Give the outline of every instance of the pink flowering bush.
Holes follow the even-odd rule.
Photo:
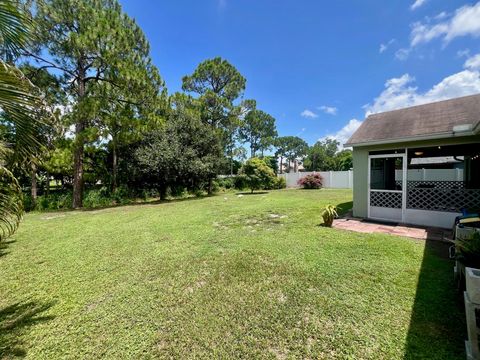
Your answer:
[[[319,174],[310,174],[312,175],[307,175],[301,178],[297,181],[297,184],[301,186],[305,189],[318,189],[322,188],[323,184],[323,177]]]

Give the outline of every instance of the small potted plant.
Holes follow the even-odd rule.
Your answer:
[[[480,232],[475,232],[468,238],[455,240],[456,259],[467,267],[480,268]]]
[[[333,223],[333,220],[338,216],[337,209],[334,205],[327,205],[323,210],[321,214],[324,222],[324,225],[328,227],[331,227]]]

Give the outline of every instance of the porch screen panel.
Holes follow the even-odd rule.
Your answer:
[[[370,206],[383,208],[402,209],[402,157],[386,157],[384,158],[372,158],[370,165]]]
[[[479,144],[468,144],[444,147],[422,148],[409,151],[408,158],[407,183],[407,209],[452,212],[460,212],[464,209],[471,211],[480,211],[480,179],[478,175],[480,167]]]
[[[371,159],[370,189],[375,190],[402,190],[402,158],[397,158],[394,157],[390,158],[375,158]]]

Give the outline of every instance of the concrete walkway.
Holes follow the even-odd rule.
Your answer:
[[[438,228],[420,227],[402,224],[386,223],[375,222],[367,220],[352,218],[342,218],[334,220],[333,226],[335,228],[364,233],[381,233],[402,236],[419,239],[429,240],[444,241],[444,242],[451,241],[452,237],[452,231]]]

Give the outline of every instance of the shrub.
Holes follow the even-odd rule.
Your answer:
[[[324,225],[328,227],[331,227],[333,223],[333,220],[338,216],[337,209],[334,205],[327,205],[323,210],[321,214],[324,222]]]
[[[141,199],[145,200],[145,201],[152,198],[158,198],[159,196],[158,190],[154,189],[142,189],[139,195]]]
[[[278,189],[285,189],[287,186],[286,179],[283,177],[277,177],[275,183],[275,188]]]
[[[69,191],[68,193],[53,193],[49,195],[44,195],[38,196],[35,204],[34,205],[30,196],[26,197],[26,201],[28,205],[28,210],[46,211],[51,210],[59,210],[70,209],[72,205],[72,195]]]
[[[246,178],[247,187],[250,188],[253,194],[253,190],[264,189],[271,187],[275,180],[276,176],[274,172],[262,159],[256,158],[251,158],[242,166],[241,172]]]
[[[286,188],[286,179],[283,177],[276,177],[272,183],[271,186],[265,188],[268,189],[282,189]]]
[[[227,189],[231,189],[235,187],[235,177],[237,176],[230,176],[232,177],[217,178],[215,182],[218,187],[220,188]]]
[[[215,180],[213,180],[211,184],[210,190],[212,194],[214,194],[218,192],[222,189],[224,189],[224,188],[220,186],[218,182]]]
[[[30,194],[24,194],[23,199],[23,204],[25,211],[29,211],[34,210],[34,205],[33,200]]]
[[[170,186],[168,191],[167,192],[168,196],[175,198],[182,198],[188,195],[187,193],[187,189],[183,185],[175,184],[174,186]]]
[[[110,206],[114,203],[114,199],[108,195],[108,192],[103,188],[98,189],[87,190],[84,197],[83,202],[83,206],[86,208],[93,208]]]
[[[202,197],[206,195],[206,192],[202,189],[196,189],[191,193],[196,197]]]
[[[115,202],[119,204],[123,204],[127,202],[129,202],[132,197],[132,195],[129,190],[125,185],[120,185],[122,186],[117,187],[111,196]],[[103,190],[102,194],[106,197],[108,197],[108,191],[109,190],[102,186],[101,190]]]
[[[243,190],[247,188],[248,187],[247,178],[245,175],[241,174],[236,176],[233,179],[234,188],[239,190]]]
[[[297,181],[297,184],[301,186],[305,189],[318,189],[322,188],[323,184],[323,177],[319,174],[312,174],[304,176]]]

